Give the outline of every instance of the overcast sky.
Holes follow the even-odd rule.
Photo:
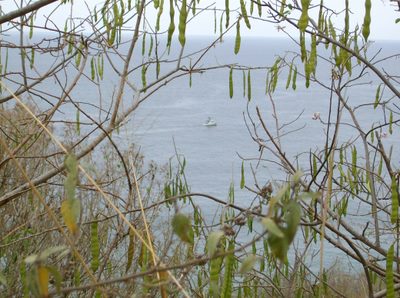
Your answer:
[[[400,23],[395,25],[395,20],[400,17],[400,12],[396,11],[397,7],[388,0],[372,0],[372,14],[371,33],[370,38],[375,40],[386,39],[393,39],[400,40]],[[202,35],[212,33],[214,26],[213,14],[204,14],[188,25],[187,30],[188,34]],[[242,36],[264,36],[277,37],[283,35],[277,30],[276,26],[268,23],[254,24],[251,31],[247,30],[245,26],[242,26]],[[353,25],[357,24],[362,25],[364,14],[364,0],[349,0],[352,13],[350,18]],[[69,5],[65,5],[54,14],[52,19],[58,21],[58,26],[63,29],[65,17],[69,14],[70,10]],[[73,16],[85,16],[87,13],[87,8],[84,0],[74,0]],[[338,12],[344,8],[344,0],[324,0],[325,4]],[[15,9],[14,0],[0,0],[0,4],[5,13]],[[56,5],[51,5],[40,10],[38,14],[38,22],[40,22],[40,17],[51,13]],[[206,0],[200,2],[201,8],[213,3],[222,8],[223,8],[225,0],[210,1]],[[164,18],[161,24],[168,25],[168,0],[165,0]],[[231,10],[239,7],[239,0],[231,0]],[[95,3],[100,8],[103,1],[90,0],[86,2],[93,6]],[[342,16],[334,22],[342,22],[343,16]],[[312,4],[318,4],[319,1],[312,0]],[[254,16],[258,16],[255,8]],[[230,34],[235,34],[234,29]]]

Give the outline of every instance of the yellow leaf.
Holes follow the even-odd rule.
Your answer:
[[[77,233],[78,229],[78,224],[77,224],[80,213],[80,204],[79,200],[75,199],[69,199],[64,201],[63,200],[61,207],[61,213],[65,223],[70,232],[74,235]]]
[[[49,272],[47,268],[48,267],[40,266],[38,268],[38,280],[39,292],[42,298],[43,297],[48,297],[49,295],[48,289],[49,277]]]

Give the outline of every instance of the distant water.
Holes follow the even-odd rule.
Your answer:
[[[246,183],[249,187],[254,188],[254,181],[250,167],[257,168],[257,179],[260,186],[270,181],[280,181],[286,178],[285,173],[272,163],[261,162],[257,167],[257,159],[260,155],[258,146],[251,138],[244,122],[244,115],[248,109],[251,116],[256,119],[255,106],[259,107],[268,126],[273,128],[275,124],[270,100],[265,94],[266,70],[255,70],[251,71],[252,83],[252,98],[250,102],[243,96],[242,71],[236,69],[233,74],[234,84],[234,98],[229,98],[228,82],[229,68],[209,70],[201,74],[193,74],[191,89],[189,85],[189,77],[180,78],[163,87],[140,106],[131,119],[114,137],[123,148],[133,144],[140,147],[147,160],[152,160],[160,164],[166,164],[175,154],[174,142],[179,154],[184,155],[187,161],[186,174],[192,191],[208,193],[223,199],[227,199],[230,182],[235,182],[236,204],[248,207],[253,198],[253,194],[239,189],[241,161],[240,157],[253,160],[245,163]],[[297,90],[285,89],[287,73],[283,72],[280,76],[277,89],[273,97],[281,125],[297,120],[292,124],[284,128],[284,132],[291,133],[282,137],[282,147],[288,158],[298,163],[300,168],[309,166],[308,153],[317,149],[322,150],[325,144],[325,127],[321,122],[312,120],[313,112],[320,112],[323,121],[327,120],[330,93],[325,89],[313,83],[309,89],[304,88],[304,79],[299,76],[297,80]],[[234,64],[246,66],[272,66],[277,56],[299,50],[291,40],[261,38],[243,39],[239,55],[233,53],[233,38],[228,38],[222,43],[211,49],[199,65],[203,67],[214,65]],[[118,78],[111,76],[107,65],[105,79],[102,83],[100,92],[89,80],[81,81],[72,95],[76,101],[80,101],[87,112],[101,120],[106,115],[83,103],[100,104],[105,111],[109,107]],[[366,84],[353,87],[347,94],[350,106],[373,101],[378,83],[375,77],[366,74],[361,81]],[[370,128],[372,124],[381,121],[381,111],[374,112],[371,107],[360,108],[360,122],[363,127]],[[208,44],[209,38],[189,37],[185,53],[189,53]],[[323,83],[329,85],[331,72],[326,63],[319,59],[317,74]],[[372,46],[375,51],[382,46],[384,54],[394,54],[400,47],[400,42],[381,42]],[[340,141],[352,140],[356,134],[356,130],[349,126],[340,129]],[[75,120],[75,111],[67,104],[57,118]],[[202,199],[198,202],[211,217],[215,212],[215,205]],[[10,53],[9,69],[19,70],[19,59],[17,54]],[[44,71],[52,61],[37,57],[37,68]],[[384,66],[387,72],[399,75],[400,68],[387,62]],[[202,126],[208,116],[216,120],[218,126],[212,127]],[[387,145],[396,144],[399,134],[388,136],[384,141]],[[140,85],[140,72],[134,72],[131,79]],[[276,160],[272,154],[266,150],[262,157],[268,160]],[[123,105],[128,106],[131,94],[127,91]],[[40,87],[51,91],[54,85],[48,83]],[[150,68],[148,82],[154,77],[154,69]],[[330,255],[328,250],[327,258],[334,260],[338,255]],[[48,109],[48,104],[41,101],[39,105]],[[267,139],[258,126],[261,138]],[[172,55],[177,54],[177,49],[172,49]],[[343,119],[350,119],[347,114]],[[399,167],[398,158],[395,165]]]

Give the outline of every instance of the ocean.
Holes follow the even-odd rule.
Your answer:
[[[160,165],[168,164],[178,154],[186,159],[186,177],[192,192],[200,192],[212,195],[223,200],[227,199],[231,182],[235,188],[235,204],[248,208],[253,202],[254,194],[240,188],[241,168],[243,159],[247,186],[255,190],[255,183],[262,186],[270,182],[276,186],[287,179],[287,175],[276,163],[277,159],[269,149],[261,152],[251,136],[252,128],[250,119],[254,120],[260,139],[267,139],[256,118],[255,108],[259,107],[266,125],[274,132],[276,131],[272,102],[274,103],[279,123],[282,149],[288,158],[302,170],[309,168],[309,152],[323,152],[326,140],[330,93],[322,84],[330,86],[331,68],[322,58],[331,54],[320,47],[322,57],[318,61],[317,76],[322,85],[313,82],[307,89],[303,77],[298,76],[296,90],[286,87],[287,70],[281,72],[276,90],[271,99],[265,92],[267,72],[265,68],[273,65],[278,56],[292,60],[300,49],[290,39],[252,38],[243,38],[239,55],[234,54],[234,38],[228,37],[210,49],[198,65],[205,69],[213,67],[201,73],[193,73],[191,78],[184,76],[169,82],[143,102],[124,125],[113,137],[121,148],[127,148],[133,144],[144,154],[147,161],[153,161]],[[88,79],[81,80],[71,95],[87,113],[101,121],[105,119],[108,108],[112,105],[118,78],[111,70],[110,65],[106,64],[104,80],[95,85]],[[354,84],[345,92],[349,105],[356,107],[361,127],[368,128],[383,122],[382,111],[364,103],[374,103],[377,88],[380,82],[368,70],[360,79],[358,84]],[[340,128],[339,143],[357,142],[357,131],[350,123],[350,115],[343,115],[344,123]],[[379,57],[398,53],[400,42],[375,42],[371,47],[371,57],[382,48]],[[211,37],[188,36],[184,56],[208,45]],[[387,135],[383,141],[386,146],[393,146],[393,166],[399,167],[398,131],[392,134],[382,131]],[[212,218],[216,212],[217,205],[202,198],[196,198],[196,204],[201,207],[205,216]],[[76,111],[71,104],[65,104],[54,119],[75,121]],[[35,64],[37,71],[43,72],[59,58],[38,55]],[[392,75],[400,75],[400,67],[392,61],[400,61],[398,56],[389,62],[381,61],[378,65]],[[10,52],[8,65],[9,71],[20,71],[20,58],[18,52]],[[247,67],[260,67],[251,71],[251,100],[247,98],[248,88],[243,89],[243,74],[248,75]],[[337,250],[327,244],[327,262],[331,264],[344,256]],[[161,74],[174,67],[173,58],[178,56],[179,49],[173,47],[170,56],[164,56],[171,62],[161,66]],[[57,100],[57,96],[49,96],[47,102],[35,97],[36,104],[45,111]],[[54,91],[56,84],[51,79],[40,84],[40,90],[62,94],[62,90]],[[229,97],[229,66],[234,66],[233,75],[234,97]],[[131,73],[129,79],[140,87],[141,83],[140,69]],[[122,109],[132,103],[132,93],[128,88],[124,95]],[[200,56],[196,54],[183,59],[183,65],[190,66]],[[155,78],[155,66],[151,65],[147,71],[147,84]],[[71,81],[74,71],[70,69],[71,73],[59,74],[61,80]],[[208,117],[214,119],[218,125],[209,127],[203,125]],[[362,220],[353,222],[356,229],[362,229],[366,224]],[[20,80],[17,74],[4,81],[13,88],[12,80]],[[137,52],[134,61],[140,63],[142,56]],[[314,113],[319,113],[321,120],[313,120]],[[82,134],[91,128],[82,125]],[[122,62],[115,55],[115,66]],[[297,66],[302,72],[302,67],[297,56]],[[81,115],[82,123],[88,120]],[[361,70],[355,67],[353,74]],[[124,51],[125,45],[118,49]],[[100,106],[102,111],[92,105]],[[87,71],[88,77],[90,72],[89,66]],[[59,124],[55,124],[56,132]],[[28,69],[31,74],[35,71]]]

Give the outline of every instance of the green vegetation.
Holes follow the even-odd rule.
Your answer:
[[[343,10],[336,9],[323,1],[236,1],[212,4],[206,1],[106,0],[74,13],[79,1],[36,0],[24,2],[0,15],[1,34],[0,63],[0,297],[155,297],[395,297],[400,287],[399,177],[398,142],[389,142],[384,138],[398,138],[400,87],[399,75],[384,67],[398,64],[399,53],[384,55],[370,44],[370,34],[374,7],[366,0],[363,24],[353,26],[350,1],[343,1]],[[135,112],[166,85],[183,77],[196,81],[198,73],[227,70],[226,98],[234,98],[236,73],[243,74],[243,99],[249,103],[245,124],[259,149],[257,161],[242,160],[239,185],[220,185],[229,191],[227,200],[204,193],[192,193],[185,174],[186,160],[177,153],[167,166],[147,163],[137,147],[125,148],[115,138]],[[277,91],[297,92],[303,88],[313,97],[313,86],[324,88],[329,96],[322,98],[326,110],[313,116],[323,125],[325,136],[319,146],[294,156],[286,154],[285,146],[295,121],[282,118],[275,102]],[[245,30],[274,25],[292,38],[296,50],[277,57],[271,66],[255,66],[235,64],[202,66],[205,55],[224,40],[227,33],[235,35],[231,53],[239,54],[245,42]],[[185,52],[192,23],[203,15],[214,18],[214,41],[193,54]],[[261,71],[266,74],[264,105],[272,111],[273,121],[254,100],[255,89],[254,74]],[[260,164],[280,169],[287,180],[259,182]],[[326,248],[329,244],[342,257],[350,259],[355,270],[348,272],[345,264],[327,265]],[[351,92],[356,86],[370,86],[376,90],[360,101]],[[235,201],[235,189],[248,190],[251,202],[245,207]],[[212,223],[205,213],[203,202],[217,206]],[[329,75],[318,73],[320,62],[328,65]],[[76,94],[77,86],[86,86],[90,95]],[[341,134],[344,130],[351,133],[350,139]],[[309,256],[318,249],[315,259]]]

